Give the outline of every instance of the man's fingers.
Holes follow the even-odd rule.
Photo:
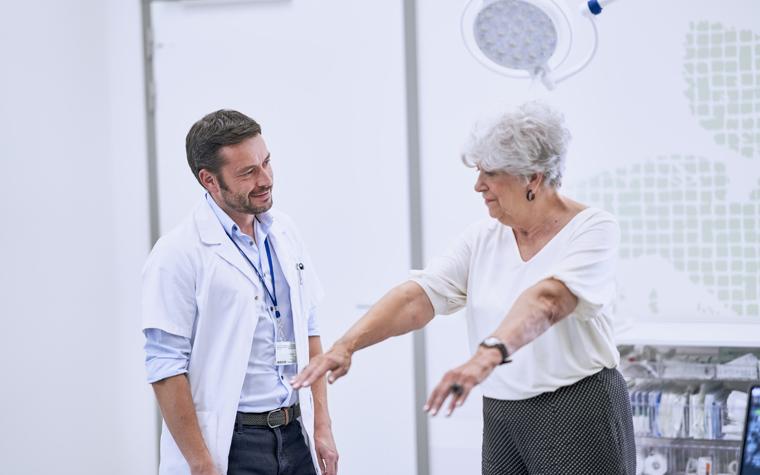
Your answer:
[[[337,475],[337,468],[338,454],[333,450],[327,449],[318,454],[319,462],[323,475]]]
[[[325,475],[336,475],[337,473],[337,454],[331,454],[325,462],[326,462],[327,467],[327,471]]]

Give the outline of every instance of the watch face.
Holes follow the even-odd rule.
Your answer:
[[[494,346],[500,344],[500,342],[497,338],[493,337],[489,337],[484,340],[483,341],[484,344],[488,346]]]

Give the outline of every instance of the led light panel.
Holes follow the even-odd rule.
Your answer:
[[[497,0],[484,7],[478,14],[473,25],[475,42],[484,55],[492,61],[501,66],[512,69],[533,71],[545,65],[556,50],[558,41],[557,30],[551,18],[540,8],[523,0]]]

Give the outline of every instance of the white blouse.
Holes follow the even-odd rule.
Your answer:
[[[562,281],[579,300],[574,312],[551,327],[543,334],[512,355],[513,362],[499,366],[480,386],[486,397],[505,400],[525,399],[572,384],[605,368],[615,368],[619,362],[619,354],[614,341],[611,310],[615,294],[615,269],[620,237],[619,227],[613,215],[600,209],[586,208],[575,216],[534,256],[526,262],[521,258],[512,229],[493,219],[478,223],[469,228],[449,252],[435,259],[422,271],[414,272],[413,280],[420,284],[432,302],[436,314],[451,314],[465,307],[467,319],[470,349],[474,353],[483,339],[493,334],[522,292],[544,279],[553,278]]]

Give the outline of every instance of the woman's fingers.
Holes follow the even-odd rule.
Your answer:
[[[456,396],[454,393],[459,393],[463,388],[456,382],[459,375],[457,371],[448,371],[429,396],[428,400],[423,408],[426,412],[430,412],[434,417],[438,413],[441,407],[449,396],[449,395]]]
[[[427,412],[431,413],[432,415],[436,415],[439,410],[442,403],[445,397],[446,393],[442,388],[446,385],[445,381],[445,377],[434,389],[431,393],[423,409]]]
[[[290,382],[294,389],[299,389],[308,386],[315,375],[319,373],[319,369],[317,369],[317,365],[320,363],[316,360],[312,360],[303,371],[302,371],[293,378],[292,378]]]
[[[448,414],[450,416],[456,408],[464,404],[472,389],[475,385],[471,383],[463,383],[462,386],[462,390],[452,398]]]
[[[329,371],[334,371],[340,365],[325,355],[319,355],[313,359],[305,369],[291,380],[291,384],[294,389],[298,389],[310,386],[313,382],[322,377]]]
[[[461,396],[462,392],[461,385],[456,385],[450,390],[451,396],[448,403],[448,407],[446,415],[447,417],[451,415],[456,407],[457,400]],[[453,389],[456,388],[456,391]]]
[[[431,393],[423,409],[435,416],[446,401],[450,397],[447,410],[447,416],[450,416],[456,408],[464,404],[471,391],[486,375],[481,375],[482,369],[471,361],[446,373],[439,383]]]
[[[350,353],[339,351],[333,349],[324,354],[314,357],[304,370],[291,380],[291,385],[296,389],[309,386],[316,381],[328,374],[328,380],[331,384],[341,377],[347,374],[350,367],[351,361]]]
[[[349,368],[345,365],[338,365],[337,367],[331,370],[328,376],[328,381],[330,384],[334,383],[338,379],[347,374]]]

